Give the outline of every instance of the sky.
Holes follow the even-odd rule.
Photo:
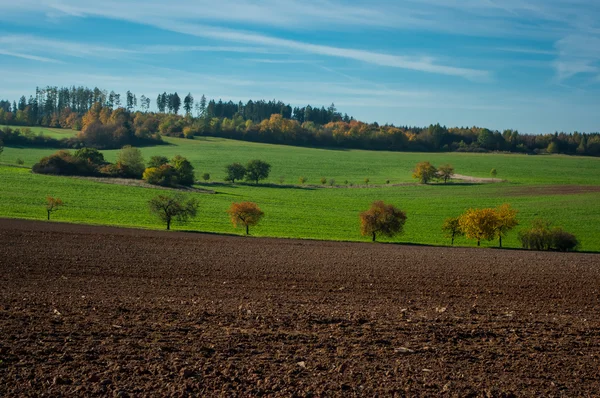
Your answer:
[[[417,126],[439,123],[448,126],[480,126],[500,130],[512,128],[524,133],[600,132],[600,0],[261,0],[182,0],[176,1],[154,0],[0,0],[0,99],[14,100],[34,93],[36,86],[94,86],[124,94],[128,90],[151,98],[153,107],[158,93],[169,92],[236,101],[277,99],[294,106],[335,104],[338,110],[362,121]]]

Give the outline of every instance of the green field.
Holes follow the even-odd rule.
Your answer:
[[[10,127],[11,129],[15,129],[20,128],[27,129],[27,128],[31,130],[31,132],[37,135],[42,134],[42,135],[58,139],[69,138],[73,136],[79,132],[75,130],[56,128],[43,127],[35,126],[31,127],[31,126],[26,127],[14,126],[3,126],[6,127]]]
[[[200,213],[197,219],[185,225],[174,225],[175,229],[225,233],[242,233],[232,228],[225,211],[233,201],[249,200],[257,202],[266,214],[262,224],[250,232],[255,235],[341,240],[366,240],[358,232],[358,214],[373,201],[381,199],[395,204],[407,212],[408,216],[404,234],[393,241],[426,244],[449,244],[439,229],[445,217],[458,215],[470,207],[491,207],[507,202],[519,211],[519,221],[525,226],[535,217],[544,216],[573,233],[582,241],[582,250],[600,251],[600,192],[584,188],[565,194],[558,189],[561,185],[600,186],[600,158],[557,156],[534,156],[506,154],[410,153],[315,149],[261,144],[203,137],[192,140],[166,138],[168,145],[142,148],[145,158],[158,154],[170,157],[179,154],[189,158],[195,167],[197,177],[208,171],[216,184],[208,184],[217,194],[196,194],[201,202]],[[0,195],[3,205],[0,209],[0,217],[45,219],[44,202],[46,195],[59,196],[68,204],[53,216],[55,220],[71,222],[157,228],[163,227],[147,211],[147,200],[163,190],[107,184],[76,178],[34,175],[28,169],[9,166],[19,158],[29,167],[42,156],[55,152],[51,149],[8,148],[0,156]],[[487,178],[491,169],[496,167],[499,177],[508,182],[492,184],[405,185],[384,186],[386,178],[393,184],[412,183],[411,171],[416,162],[429,160],[436,165],[451,163],[459,174]],[[235,161],[244,162],[256,158],[265,160],[272,164],[270,186],[232,185],[222,183],[225,165]],[[363,187],[326,188],[316,187],[321,177],[334,178],[339,185],[347,180]],[[299,176],[307,176],[310,187],[294,187],[286,184],[296,184]],[[503,243],[508,247],[518,247],[515,231]],[[117,151],[103,151],[107,160],[114,161]],[[459,238],[458,245],[475,245]],[[281,175],[286,185],[277,187]],[[370,187],[364,187],[365,178],[370,178]],[[497,242],[485,242],[485,246],[494,246]]]

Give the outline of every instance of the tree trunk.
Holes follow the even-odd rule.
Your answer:
[[[170,230],[170,225],[171,221],[169,218],[167,221],[167,230]]]
[[[372,234],[372,242],[375,242],[376,240],[376,234],[374,231]]]
[[[50,213],[51,213],[48,209],[47,214],[47,220],[50,220]]]
[[[499,236],[499,247],[502,248],[502,236]]]
[[[454,240],[454,236],[452,236],[451,244],[453,247]]]
[[[249,235],[249,227],[250,226],[246,225],[246,235]]]
[[[480,245],[480,241],[478,238],[477,243],[478,248]]]

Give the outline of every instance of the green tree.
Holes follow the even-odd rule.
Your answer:
[[[266,162],[259,160],[250,160],[246,166],[246,171],[245,178],[249,181],[254,181],[257,185],[259,181],[268,178],[271,169],[271,165]]]
[[[207,182],[210,180],[210,174],[208,173],[203,173],[202,175],[202,179]]]
[[[196,216],[199,204],[195,198],[185,198],[182,194],[178,193],[172,196],[164,195],[159,195],[153,198],[148,202],[151,213],[155,214],[160,220],[166,223],[166,229],[170,230],[171,223],[175,220],[184,224],[188,219]]]
[[[86,161],[94,165],[101,165],[105,163],[104,157],[102,153],[96,149],[92,148],[82,148],[77,150],[73,155],[77,158]]]
[[[427,183],[436,177],[437,171],[435,167],[429,162],[419,162],[413,171],[413,178],[419,179],[421,183],[425,184]]]
[[[307,178],[303,176],[299,177],[299,182],[302,186],[303,185],[307,182]]]
[[[445,183],[453,177],[454,173],[454,168],[449,164],[439,166],[437,174],[438,178],[442,179]]]
[[[230,182],[235,183],[236,180],[240,180],[243,179],[246,173],[246,168],[241,164],[236,162],[226,166],[226,175],[225,180]]]
[[[148,163],[148,167],[151,168],[157,168],[168,163],[169,163],[169,161],[167,157],[163,156],[152,156],[149,161]]]
[[[494,167],[490,172],[490,174],[494,179],[497,175],[497,171]]]
[[[136,178],[141,178],[144,171],[145,167],[144,159],[140,150],[131,146],[127,145],[120,150],[117,155],[117,165],[122,168],[126,169],[126,174]]]
[[[394,206],[390,204],[386,204],[382,201],[373,202],[370,209],[360,214],[361,230],[361,234],[364,236],[371,236],[374,243],[378,234],[380,234],[388,237],[392,237],[403,232],[403,227],[407,218],[406,213],[398,209]]]
[[[444,223],[442,227],[442,231],[444,232],[446,237],[451,238],[451,245],[453,245],[455,237],[464,235],[459,222],[459,217],[452,217],[445,219]]]
[[[194,182],[194,168],[190,162],[186,158],[179,155],[176,155],[170,162],[177,174],[179,184],[187,186],[191,186]]]
[[[178,112],[181,106],[181,100],[176,91],[174,94],[170,95],[169,102],[169,108],[174,112],[172,113],[178,114]]]

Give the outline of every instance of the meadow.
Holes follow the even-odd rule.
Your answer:
[[[535,156],[508,154],[414,153],[315,149],[252,143],[199,136],[195,140],[166,138],[166,145],[141,148],[146,160],[155,155],[173,156],[179,154],[188,158],[194,164],[197,179],[205,172],[211,173],[211,182],[199,186],[215,190],[216,194],[193,193],[201,202],[198,218],[184,225],[174,225],[173,229],[220,233],[243,233],[233,229],[225,212],[232,202],[249,200],[257,203],[266,214],[261,224],[250,231],[253,236],[264,236],[355,241],[369,239],[359,236],[358,215],[375,200],[390,201],[408,213],[405,233],[392,241],[419,244],[447,245],[451,242],[443,236],[440,228],[444,218],[458,215],[470,207],[491,207],[509,202],[519,213],[520,228],[525,227],[536,217],[545,217],[576,235],[582,243],[581,250],[600,252],[600,205],[600,158],[557,156]],[[54,220],[77,223],[104,224],[157,229],[164,227],[148,212],[147,200],[164,190],[102,183],[79,178],[35,175],[27,168],[14,167],[17,158],[23,159],[25,167],[30,167],[43,156],[53,153],[53,149],[7,147],[0,156],[1,207],[0,217],[45,219],[44,203],[46,195],[59,196],[67,205],[52,216]],[[427,160],[438,166],[450,162],[458,174],[488,178],[493,167],[505,182],[490,184],[463,184],[459,183],[422,185],[414,183],[411,171],[416,163]],[[271,175],[263,186],[223,183],[225,165],[236,161],[244,163],[251,159],[263,159],[272,165]],[[344,187],[334,188],[317,186],[321,177],[331,178]],[[505,247],[519,247],[514,230],[503,242]],[[102,151],[108,161],[115,161],[117,151]],[[457,245],[474,246],[474,242],[458,238]],[[308,178],[308,185],[297,186],[300,175]],[[496,246],[498,242],[484,242],[483,246]],[[370,178],[369,186],[365,186],[364,178]],[[345,181],[353,183],[353,187],[345,186]]]

